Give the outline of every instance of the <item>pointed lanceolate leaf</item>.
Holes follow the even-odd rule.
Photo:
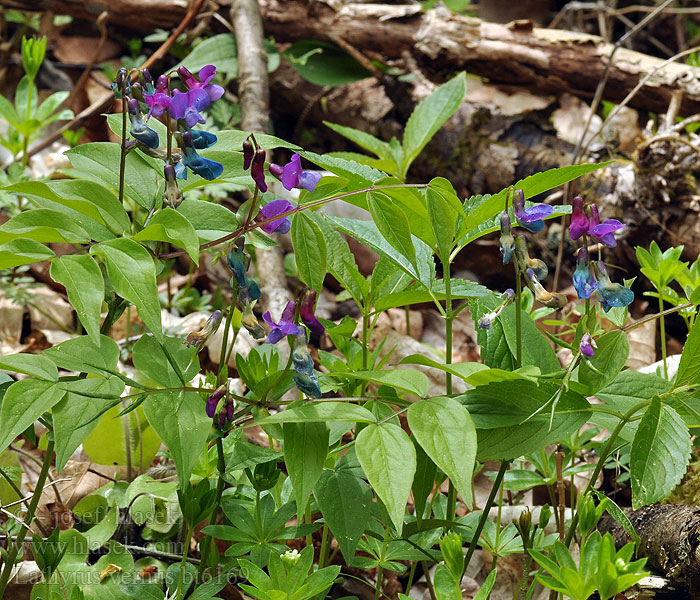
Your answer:
[[[416,255],[411,236],[410,226],[407,218],[402,209],[385,194],[378,192],[369,192],[367,196],[369,209],[375,224],[386,241],[416,268]]]
[[[54,257],[54,253],[47,247],[41,243],[31,239],[23,238],[18,238],[5,243],[0,243],[0,270],[2,270],[46,260]]]
[[[52,242],[85,243],[90,242],[90,236],[85,230],[67,216],[60,212],[52,209],[37,208],[25,211],[12,218],[0,227],[0,243],[4,244],[17,238],[25,238],[46,243]]]
[[[327,251],[325,239],[320,227],[304,211],[295,215],[291,225],[291,236],[295,254],[296,263],[301,280],[311,289],[321,291],[327,270]]]
[[[693,325],[688,335],[683,349],[674,387],[690,384],[696,384],[700,382],[700,321],[696,320]]]
[[[415,449],[409,437],[399,426],[389,423],[384,423],[380,425],[372,424],[364,428],[356,438],[356,451],[358,459],[369,481],[377,495],[383,502],[398,533],[402,531],[404,514],[416,468],[416,456]]]
[[[438,397],[411,404],[407,414],[409,425],[413,434],[418,442],[435,464],[449,477],[468,508],[472,508],[472,478],[477,446],[477,436],[475,426],[466,408],[454,399],[443,397]]]
[[[686,425],[674,409],[662,403],[658,397],[653,398],[639,425],[631,447],[630,460],[630,474],[633,497],[632,503],[634,509],[663,500],[680,481],[685,473],[689,461],[691,446],[690,436]]]
[[[166,208],[157,212],[151,219],[146,227],[131,238],[137,241],[161,241],[170,243],[185,250],[195,264],[199,264],[199,243],[196,231],[188,219],[177,211],[171,208]]]
[[[329,430],[325,423],[287,423],[283,425],[284,437],[285,463],[293,486],[297,509],[299,519],[304,512],[311,493],[320,478],[328,452],[329,438]]]
[[[121,238],[101,243],[92,247],[90,252],[104,257],[110,282],[119,296],[131,302],[137,307],[139,315],[145,324],[158,339],[163,340],[160,309],[156,280],[156,271],[153,259],[145,248],[133,240]]]
[[[0,368],[8,371],[22,373],[40,379],[50,381],[57,381],[58,377],[58,371],[55,364],[51,360],[45,356],[26,353],[21,353],[2,356],[0,356]]]
[[[108,376],[116,371],[120,354],[119,347],[115,341],[104,335],[99,335],[97,344],[88,336],[82,336],[67,340],[44,351],[44,355],[53,361],[58,367],[72,371]]]
[[[102,274],[93,257],[88,255],[65,255],[52,262],[50,269],[51,277],[66,288],[68,298],[86,332],[95,343],[99,343],[100,324],[102,303],[104,299],[104,283]]]
[[[620,330],[615,330],[605,334],[596,340],[597,348],[593,357],[582,362],[578,371],[578,381],[590,387],[594,391],[601,389],[611,383],[624,367],[629,354],[629,343],[626,333]]]

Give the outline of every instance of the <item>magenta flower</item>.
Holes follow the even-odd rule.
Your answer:
[[[296,153],[292,155],[290,162],[282,167],[276,164],[271,164],[269,168],[272,175],[280,179],[285,189],[290,190],[297,188],[313,191],[322,177],[321,174],[315,171],[303,171],[301,164],[301,159],[300,154]]]
[[[166,110],[170,107],[171,97],[166,93],[156,92],[153,94],[144,94],[145,103],[149,106],[149,111],[147,117],[147,119],[152,116],[159,117],[163,115]]]
[[[213,79],[216,74],[216,67],[213,65],[206,65],[198,72],[199,80],[187,69],[183,66],[177,69],[181,79],[188,89],[190,91],[202,89],[208,95],[210,102],[214,102],[223,96],[224,92],[224,88],[218,85],[208,83]]]
[[[287,335],[295,335],[299,332],[299,328],[293,321],[296,310],[296,304],[293,300],[287,303],[278,323],[273,322],[269,310],[262,315],[263,320],[270,326],[271,330],[267,338],[266,343],[275,344]]]
[[[219,401],[223,398],[226,392],[226,387],[221,387],[213,392],[208,398],[206,404],[206,413],[210,418],[214,418]]]
[[[537,233],[544,230],[544,224],[543,219],[553,213],[553,207],[545,204],[535,204],[529,208],[525,208],[525,199],[523,189],[517,189],[514,194],[513,201],[513,208],[517,223],[533,233]]]
[[[249,140],[245,140],[242,145],[243,149],[244,162],[243,166],[244,170],[248,170],[252,162],[255,155],[255,149],[253,145]]]
[[[258,149],[253,157],[251,167],[251,176],[260,190],[260,191],[265,192],[267,191],[268,187],[265,181],[264,168],[266,154],[264,150]],[[245,161],[245,153],[244,155],[244,163]]]
[[[582,336],[579,347],[583,355],[590,358],[594,356],[597,346],[589,333],[586,333]]]
[[[175,119],[184,119],[187,127],[192,128],[198,123],[205,123],[205,119],[200,113],[208,107],[210,103],[210,98],[204,90],[200,89],[196,89],[186,92],[173,91],[173,96],[170,101],[169,108],[171,117]]]
[[[589,231],[589,220],[584,211],[583,200],[581,196],[576,196],[573,200],[573,208],[570,226],[569,225],[569,230],[572,240],[577,240]]]
[[[599,222],[599,216],[597,206],[593,203],[590,207],[591,214],[589,222],[589,234],[599,242],[609,247],[615,247],[617,243],[613,233],[614,232],[626,226],[618,220],[614,219],[608,219],[602,223]]]
[[[258,218],[262,220],[266,220],[290,211],[294,206],[288,200],[282,199],[278,199],[273,201],[261,208],[258,214]],[[271,234],[276,232],[282,234],[289,232],[291,225],[288,217],[284,217],[265,224],[260,228],[266,233]]]
[[[323,334],[325,330],[323,326],[314,314],[314,309],[316,302],[317,293],[315,290],[311,290],[304,298],[300,306],[300,316],[302,321],[309,329],[312,332],[319,335]]]

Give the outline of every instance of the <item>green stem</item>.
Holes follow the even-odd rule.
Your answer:
[[[226,352],[228,343],[228,337],[231,323],[233,318],[235,298],[233,298],[228,311],[225,323],[219,361],[217,377],[217,386],[223,385],[227,372]]]
[[[179,571],[176,598],[177,600],[181,599],[184,593],[182,586],[184,577],[185,567],[187,561],[187,557],[191,541],[191,538],[193,533],[193,529],[191,527],[187,529],[187,534]]]
[[[494,502],[497,493],[500,487],[510,462],[511,461],[505,459],[501,461],[499,470],[494,482],[490,493],[485,505],[475,532],[464,559],[463,576],[466,572],[472,557],[476,549],[479,539],[489,515],[489,511]]]
[[[26,523],[31,525],[34,518],[45,483],[48,476],[54,449],[54,442],[49,440],[47,446],[45,456],[42,465],[35,487],[35,491],[32,497],[25,519]],[[28,532],[27,528],[23,527],[17,535],[15,543],[11,545],[3,562],[3,568],[0,577],[0,598],[4,598],[5,591],[7,587],[12,570],[25,538]]]
[[[125,164],[127,152],[126,141],[127,101],[125,93],[125,82],[122,89],[122,126],[121,135],[120,156],[119,179],[118,197],[120,204],[123,204],[124,198],[125,170]]]
[[[319,570],[323,568],[326,563],[329,532],[327,524],[324,523],[322,530],[322,535],[321,546],[319,554]]]
[[[223,445],[223,441],[221,437],[217,437],[216,441],[217,453],[217,467],[219,474],[216,491],[215,500],[216,509],[213,511],[209,521],[209,525],[215,525],[218,510],[225,487],[224,475],[226,470],[226,465]],[[201,561],[198,575],[200,578],[207,564],[213,540],[212,535],[206,535],[201,547]]]
[[[426,577],[426,582],[431,600],[437,600],[437,598],[434,587],[432,579],[430,575],[428,566],[427,561],[423,560],[421,563],[424,573],[425,579]]]
[[[25,115],[25,123],[30,121],[31,117],[31,100],[33,92],[34,82],[30,77],[28,77],[27,94],[27,103]],[[28,164],[28,155],[29,133],[24,133],[22,137],[23,139],[22,162],[22,170],[24,171]]]
[[[516,369],[522,366],[522,290],[521,267],[515,253],[513,256],[513,262],[515,269],[516,286],[515,295],[515,305],[516,347],[516,361],[515,363]]]
[[[451,289],[451,280],[450,263],[443,261],[443,278],[445,289],[445,365],[452,365],[453,343],[453,311]],[[448,490],[447,515],[448,520],[453,520],[456,507],[456,491],[452,481],[450,479]],[[445,375],[446,395],[452,395],[452,373],[447,371]]]
[[[660,316],[659,323],[660,327],[661,347],[663,364],[664,374],[664,378],[668,380],[667,353],[666,341],[665,326],[665,318],[663,312],[663,300],[659,292],[659,312]]]

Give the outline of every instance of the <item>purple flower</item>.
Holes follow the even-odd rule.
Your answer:
[[[266,220],[287,212],[295,207],[288,200],[282,199],[278,199],[269,203],[260,209],[257,217],[261,220]],[[265,233],[271,234],[276,232],[282,234],[289,232],[291,225],[287,216],[262,225],[261,228]]]
[[[317,376],[314,371],[314,364],[308,350],[306,334],[306,330],[300,329],[295,338],[293,345],[292,358],[294,370],[293,380],[299,390],[303,393],[313,398],[319,398],[322,396]]]
[[[144,97],[145,102],[149,107],[149,111],[147,117],[148,119],[152,116],[159,117],[170,107],[171,97],[166,93],[156,92],[152,94],[145,94]]]
[[[218,428],[223,429],[233,421],[234,410],[234,406],[233,397],[227,396],[226,400],[223,407],[221,409],[218,414]]]
[[[608,275],[606,267],[602,261],[598,261],[593,265],[596,272],[598,284],[596,295],[601,303],[603,310],[607,313],[612,307],[623,307],[629,305],[634,299],[634,293],[628,288],[618,283],[612,283]]]
[[[141,75],[144,85],[144,94],[154,94],[155,90],[152,77],[149,70],[145,68],[141,70]]]
[[[206,413],[210,418],[214,418],[216,414],[216,410],[220,400],[223,398],[226,392],[226,387],[221,387],[213,392],[208,398],[206,404]]]
[[[198,72],[199,80],[187,69],[183,66],[178,69],[179,76],[190,91],[200,89],[207,93],[210,102],[214,102],[223,96],[224,92],[224,88],[218,85],[209,83],[216,74],[216,67],[213,65],[206,65]]]
[[[589,232],[591,236],[608,247],[615,247],[617,243],[613,233],[614,232],[626,226],[616,219],[609,219],[599,224],[599,216],[597,206],[593,203],[590,207],[591,215],[589,223]]]
[[[578,294],[579,298],[589,298],[596,289],[598,285],[589,265],[589,257],[587,248],[584,246],[579,249],[577,257],[577,265],[573,277],[573,284]]]
[[[316,302],[317,293],[315,290],[311,290],[304,298],[300,306],[300,316],[303,322],[309,329],[312,332],[319,335],[323,334],[325,330],[323,326],[314,314],[314,309]]]
[[[576,196],[573,200],[573,208],[570,226],[569,225],[569,230],[572,240],[577,240],[589,231],[589,221],[584,211],[583,200],[581,196]]]
[[[275,344],[287,335],[295,335],[299,332],[299,328],[293,321],[296,310],[296,303],[293,301],[289,301],[284,310],[278,323],[273,322],[269,311],[265,312],[262,317],[265,322],[270,326],[271,330],[267,338],[266,343]]]
[[[590,358],[594,356],[595,350],[597,347],[594,340],[591,337],[589,333],[586,333],[582,336],[579,347],[583,355]]]
[[[255,155],[255,149],[253,145],[250,141],[246,139],[242,145],[243,148],[244,162],[243,166],[244,170],[248,170],[252,162]]]
[[[157,149],[159,145],[159,137],[156,131],[146,125],[143,121],[138,101],[135,99],[128,100],[128,111],[131,124],[130,134],[141,143],[150,148]]]
[[[223,165],[216,161],[199,156],[195,149],[192,134],[188,131],[182,135],[183,162],[188,167],[196,174],[210,181],[218,178],[223,173]]]
[[[553,207],[545,204],[536,204],[529,208],[525,209],[525,199],[523,189],[516,189],[513,199],[513,208],[516,220],[519,224],[528,230],[533,233],[538,233],[544,229],[544,224],[543,219],[553,213]]]
[[[266,192],[268,188],[265,181],[264,168],[266,154],[264,150],[258,148],[252,160],[251,171],[251,176],[260,190],[261,192]],[[245,162],[245,155],[244,160]]]
[[[209,97],[205,91],[201,89],[194,89],[187,92],[181,92],[174,90],[169,106],[170,116],[175,119],[184,119],[185,123],[188,128],[192,128],[198,123],[205,123],[205,118],[199,113],[208,107],[211,101]]]
[[[291,190],[295,188],[302,188],[312,192],[322,177],[321,174],[315,171],[303,171],[301,164],[301,159],[300,154],[296,153],[292,155],[290,162],[282,167],[273,163],[269,168],[271,174],[281,180],[282,184],[287,190]]]
[[[515,249],[515,241],[512,232],[510,219],[506,210],[501,214],[500,221],[501,235],[499,239],[499,247],[503,257],[503,264],[507,264],[511,261],[513,253]]]

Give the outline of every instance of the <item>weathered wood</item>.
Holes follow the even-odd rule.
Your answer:
[[[540,93],[569,93],[585,98],[591,98],[613,48],[597,36],[550,29],[536,28],[529,22],[519,22],[503,25],[453,14],[441,7],[423,13],[418,5],[393,5],[292,0],[259,0],[266,34],[281,42],[312,39],[336,42],[340,39],[366,55],[397,59],[409,54],[430,73],[464,70],[487,78],[491,81],[523,86]],[[621,101],[647,73],[659,69],[634,97],[630,106],[657,112],[666,112],[673,91],[683,90],[680,115],[700,113],[700,69],[677,63],[662,66],[662,60],[622,48],[616,53],[603,98],[616,102]],[[173,27],[183,18],[187,4],[186,0],[50,0],[2,0],[0,4],[25,10],[51,10],[93,20],[104,10],[110,13],[109,22],[143,31],[158,27]]]

